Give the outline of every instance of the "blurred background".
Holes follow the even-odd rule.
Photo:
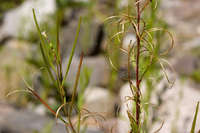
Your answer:
[[[59,15],[61,19],[60,31],[61,51],[63,63],[63,68],[66,68],[68,60],[74,41],[80,15],[83,21],[82,22],[78,42],[69,75],[65,85],[67,89],[67,95],[69,100],[72,93],[71,89],[74,83],[76,73],[78,66],[80,53],[84,51],[85,55],[78,89],[77,104],[82,103],[84,107],[91,111],[103,113],[106,120],[101,120],[101,127],[97,126],[92,120],[88,120],[87,133],[95,133],[112,132],[117,133],[128,132],[129,128],[125,114],[127,109],[125,96],[130,96],[129,85],[127,80],[127,55],[120,51],[117,40],[110,39],[117,31],[118,27],[106,22],[105,19],[113,15],[119,15],[127,12],[128,1],[133,2],[132,0],[0,0],[0,133],[65,133],[64,126],[59,122],[55,125],[55,118],[41,103],[30,94],[22,92],[13,94],[7,97],[6,95],[17,90],[24,90],[26,87],[23,79],[27,81],[45,101],[47,101],[55,111],[61,104],[58,94],[46,71],[42,69],[44,65],[41,54],[39,44],[39,36],[37,33],[32,14],[32,9],[34,7],[42,32],[45,32],[51,42],[55,45],[56,39],[56,16]],[[145,124],[145,130],[150,133],[155,131],[164,123],[160,133],[186,133],[190,132],[197,102],[200,101],[200,5],[200,0],[155,0],[148,6],[143,15],[149,27],[160,27],[172,32],[175,42],[174,48],[170,52],[165,58],[173,68],[166,66],[166,71],[170,81],[175,81],[172,87],[163,76],[162,68],[158,65],[153,65],[142,84],[144,101],[148,104],[144,107]],[[157,44],[161,47],[165,47],[171,42],[162,31],[154,34]],[[126,50],[130,40],[136,40],[134,33],[129,32],[122,38],[122,44]],[[200,115],[197,120],[196,132],[200,130]],[[131,73],[131,79],[135,79],[134,69]],[[133,3],[131,9],[135,11]]]

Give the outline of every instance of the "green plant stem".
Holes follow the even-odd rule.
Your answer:
[[[62,63],[61,56],[60,47],[59,34],[60,29],[59,31],[60,28],[59,26],[60,24],[60,18],[58,14],[57,15],[57,38],[56,36],[57,40],[57,44],[56,48],[57,52],[57,57],[56,55],[58,62],[58,64],[57,69],[59,66],[59,71],[58,69],[59,73],[59,79],[61,83],[63,79],[62,70]]]
[[[200,102],[198,102],[196,108],[195,115],[193,120],[192,127],[190,133],[195,133],[196,122],[199,109],[199,104]]]
[[[82,20],[81,16],[79,19],[78,26],[76,31],[76,35],[74,41],[73,46],[69,59],[67,67],[66,72],[63,79],[62,83],[62,87],[63,86],[68,74],[70,67],[73,57],[77,43],[79,34],[80,33],[80,29]]]

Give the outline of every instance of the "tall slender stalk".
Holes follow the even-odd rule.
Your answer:
[[[152,27],[152,23],[154,23],[154,21],[147,25],[147,21],[141,17],[147,7],[147,6],[151,4],[155,5],[152,0],[134,0],[134,8],[136,13],[132,15],[131,12],[131,7],[128,3],[128,13],[124,15],[125,14],[110,17],[106,19],[109,23],[116,24],[117,22],[117,26],[120,27],[115,34],[111,36],[111,41],[115,41],[118,43],[120,43],[119,48],[122,52],[128,55],[128,80],[130,87],[132,95],[131,99],[127,99],[133,101],[134,105],[131,112],[128,108],[127,114],[130,124],[131,129],[129,133],[139,133],[147,131],[145,128],[145,121],[148,117],[142,118],[141,117],[142,110],[145,106],[140,88],[140,84],[141,84],[144,78],[148,79],[148,75],[145,77],[145,75],[149,72],[151,67],[156,63],[158,63],[163,71],[165,77],[171,85],[173,82],[171,83],[165,71],[165,66],[163,66],[163,62],[165,63],[167,62],[162,60],[163,56],[169,53],[169,51],[173,48],[174,44],[174,40],[172,34],[168,30],[161,28]],[[169,35],[169,39],[171,40],[171,44],[167,50],[163,52],[160,52],[160,43],[156,41],[159,38],[154,37],[152,32],[159,32],[161,31]],[[127,44],[123,43],[125,35],[131,31],[130,29],[131,25],[133,29],[133,32],[136,36],[136,40],[132,44],[132,39],[129,45],[128,50],[122,46]],[[132,65],[134,68],[136,81],[135,84],[131,81],[130,69]],[[108,31],[112,33],[115,29],[112,32],[109,24]],[[113,68],[118,71],[115,66],[112,65],[112,61],[110,61]],[[112,22],[107,20],[117,20]],[[170,66],[169,63],[166,64]],[[145,14],[144,17],[145,19]]]
[[[136,63],[136,89],[137,87],[136,96],[136,123],[138,127],[139,129],[140,127],[140,110],[141,112],[140,105],[140,101],[141,103],[140,96],[140,84],[139,73],[139,69],[140,53],[140,41],[141,43],[140,36],[140,4],[139,0],[136,0],[137,8],[136,7],[137,11],[137,28],[138,34],[136,34],[137,42],[137,48]],[[138,130],[138,133],[141,131],[139,130]]]

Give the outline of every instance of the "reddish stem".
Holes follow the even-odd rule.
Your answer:
[[[141,42],[140,37],[140,4],[139,0],[136,0],[137,6],[137,29],[138,29],[137,31],[139,32],[136,37],[137,37],[137,49],[136,64],[136,86],[137,90],[136,95],[136,123],[138,127],[139,128],[140,126],[140,110],[141,112],[140,105],[140,84],[139,73],[139,69],[140,53],[140,40]],[[138,129],[138,133],[139,133],[139,131]]]

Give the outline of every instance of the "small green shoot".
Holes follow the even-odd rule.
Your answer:
[[[195,130],[197,118],[199,109],[199,103],[198,101],[196,108],[195,115],[193,120],[192,127],[190,133],[195,133]]]

